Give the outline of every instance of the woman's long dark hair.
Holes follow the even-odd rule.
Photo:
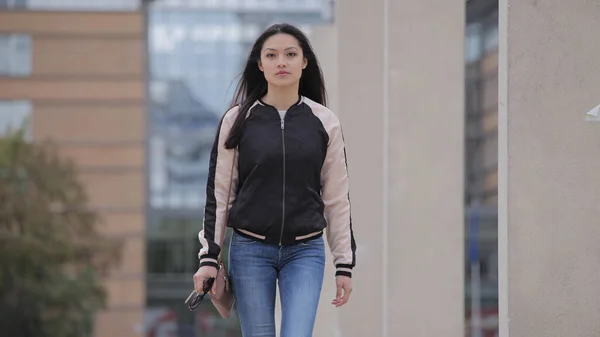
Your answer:
[[[296,38],[302,50],[304,56],[307,60],[307,66],[302,72],[299,85],[299,95],[304,96],[322,105],[326,105],[326,92],[322,72],[315,54],[306,35],[299,29],[289,24],[275,24],[266,29],[256,40],[252,48],[234,95],[232,103],[232,107],[239,105],[239,112],[225,143],[225,148],[232,149],[238,146],[241,138],[244,122],[251,106],[259,99],[267,93],[267,82],[258,64],[260,60],[261,52],[264,42],[271,36],[281,33],[288,34]]]

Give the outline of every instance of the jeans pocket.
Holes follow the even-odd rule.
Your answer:
[[[247,245],[254,244],[258,243],[258,241],[239,234],[239,233],[234,232],[232,238],[231,242],[232,244],[243,245]]]
[[[315,246],[319,246],[324,244],[323,238],[322,236],[318,236],[317,238],[310,239],[299,243],[300,246],[304,247]]]

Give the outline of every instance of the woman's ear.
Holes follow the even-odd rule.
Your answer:
[[[259,60],[258,63],[258,67],[260,70],[260,71],[264,72],[264,70],[262,65],[262,61]]]
[[[307,62],[308,64],[307,58],[304,58],[303,61],[303,65],[302,67],[304,70],[307,66]]]

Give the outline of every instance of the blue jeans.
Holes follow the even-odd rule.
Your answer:
[[[276,282],[279,282],[282,320],[281,325],[281,337],[312,337],[316,314],[323,283],[325,260],[325,250],[323,236],[301,243],[288,246],[269,245],[245,237],[234,232],[231,241],[229,256],[229,270],[243,337],[276,337],[275,318]]]

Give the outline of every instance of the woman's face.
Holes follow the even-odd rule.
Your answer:
[[[269,84],[274,86],[283,87],[297,84],[302,74],[302,70],[306,67],[307,62],[303,55],[302,50],[297,40],[289,34],[280,33],[272,36],[265,41],[262,48],[259,64],[259,68],[263,72],[266,79]]]

